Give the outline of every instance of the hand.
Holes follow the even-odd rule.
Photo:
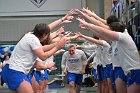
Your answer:
[[[96,14],[90,10],[88,8],[87,6],[87,8],[83,8],[82,11],[90,16],[95,16]]]
[[[62,23],[67,23],[71,22],[71,21],[74,17],[72,15],[74,12],[73,8],[72,10],[68,11],[68,12],[62,19]]]
[[[79,37],[83,35],[84,34],[82,34],[79,32],[78,32],[75,34]]]
[[[67,75],[67,70],[64,70],[64,74]]]
[[[51,69],[49,68],[54,67],[55,63],[56,62],[48,62],[46,65],[47,69]]]
[[[64,26],[63,26],[61,27],[60,27],[57,33],[58,35],[61,34],[65,33]]]
[[[74,10],[80,15],[77,15],[81,18],[85,18],[89,19],[90,17],[88,14],[81,10],[77,9]]]
[[[58,69],[54,66],[49,69],[52,70],[52,71]]]
[[[93,68],[93,64],[91,62],[89,65],[89,68]]]
[[[80,22],[78,23],[80,23],[79,26],[84,29],[89,29],[87,25],[89,24],[83,19],[79,18],[76,19]]]
[[[66,37],[62,37],[57,43],[57,46],[55,46],[59,49],[61,49],[67,42],[68,41],[64,38]]]

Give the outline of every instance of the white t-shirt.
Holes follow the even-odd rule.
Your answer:
[[[26,74],[28,74],[30,70],[34,64],[35,61],[37,57],[34,52],[34,50],[40,48],[42,46],[39,40],[34,34],[28,33],[26,34],[25,34],[23,38],[20,40],[13,51],[13,52],[10,58],[9,63],[9,68],[15,70],[20,71]]]
[[[61,67],[64,68],[66,68],[68,72],[79,74],[80,74],[80,73],[82,70],[83,63],[85,66],[87,63],[87,58],[85,54],[82,50],[77,49],[76,48],[75,53],[74,55],[70,55],[68,51],[65,52],[62,57]]]
[[[2,70],[2,62],[0,62],[0,73]]]
[[[111,46],[110,47],[109,43],[105,42],[107,41],[102,40],[103,45],[102,46],[103,48],[101,52],[102,58],[101,56],[102,60],[102,64],[104,68],[107,64],[111,64],[112,62],[111,58],[111,54],[110,50]]]
[[[96,63],[96,67],[94,66],[95,70],[96,69],[97,65],[101,65],[102,64],[104,68],[107,64],[111,64],[112,63],[111,59],[111,55],[110,50],[111,46],[108,44],[110,43],[108,43],[104,40],[102,40],[103,45],[96,45],[98,46],[96,50],[96,55],[93,61],[94,65]]]
[[[135,69],[133,70],[138,69],[140,69],[140,56],[139,56],[137,48],[134,42],[131,37],[128,33],[127,31],[122,32],[124,33],[118,32],[119,34],[119,39],[118,41],[114,41],[112,44],[113,56],[113,66],[118,67],[122,67],[126,75],[130,70]]]
[[[92,52],[95,52],[96,47],[97,48],[96,44],[92,44],[90,45],[84,45],[85,47],[86,48],[82,49],[88,56],[90,56],[94,53]]]
[[[9,64],[9,60],[4,60],[3,63],[4,67],[6,64]]]
[[[102,57],[101,50],[103,49],[101,45],[97,45],[96,52],[96,56],[95,56],[93,61],[95,65],[96,62],[96,66],[97,68],[97,65],[101,65],[102,63]],[[95,69],[96,69],[96,68],[95,67]]]
[[[53,62],[54,58],[54,56],[51,56],[48,58],[44,61],[43,61],[39,58],[35,59],[41,62],[42,64],[46,65],[50,62]],[[39,71],[43,74],[44,74],[44,70],[37,70],[38,71]],[[36,68],[34,69],[36,70]]]

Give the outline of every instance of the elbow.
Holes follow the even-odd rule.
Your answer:
[[[48,58],[42,57],[41,60],[44,61]]]
[[[45,61],[47,58],[48,57],[42,56],[40,57],[39,58],[43,61]]]

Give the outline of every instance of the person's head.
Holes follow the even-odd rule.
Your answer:
[[[116,17],[118,16],[112,15],[108,17],[107,20],[107,24],[110,24],[114,22],[120,22],[120,20]]]
[[[69,45],[68,50],[68,51],[70,55],[74,55],[75,53],[76,48],[75,45]]]
[[[5,60],[9,60],[10,58],[9,54],[8,56],[7,54],[5,57]]]
[[[118,32],[124,32],[125,30],[125,24],[122,22],[114,22],[109,25],[109,26],[111,30]]]
[[[39,38],[40,42],[42,42],[47,39],[48,36],[49,38],[50,33],[50,29],[48,25],[44,23],[39,23],[41,24],[38,24],[34,27],[33,32],[33,34]]]

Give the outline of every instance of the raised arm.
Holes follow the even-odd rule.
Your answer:
[[[90,16],[94,17],[95,18],[105,24],[107,24],[107,21],[104,19],[103,19],[97,15],[96,15],[94,11],[91,12],[88,8],[83,8],[82,10]]]
[[[87,22],[79,18],[76,19],[80,22],[80,26],[81,28],[86,27],[91,29],[90,31],[93,32],[93,34],[95,34],[97,37],[101,37],[101,38],[104,37],[104,38],[107,38],[108,40],[114,41],[119,39],[119,34],[117,32],[101,27],[95,25]],[[98,34],[95,33],[98,33]],[[99,34],[99,35],[98,34]],[[102,37],[101,36],[102,36]]]
[[[42,60],[44,61],[45,60],[49,57],[51,56],[65,45],[67,41],[66,42],[65,38],[63,38],[58,42],[56,43],[58,44],[54,45],[56,46],[51,49],[45,52],[43,51],[48,49],[49,48],[44,46],[44,48],[41,47],[34,50],[33,50],[36,55]],[[46,44],[46,46],[47,46],[47,45]]]
[[[80,32],[76,33],[81,37],[93,43],[100,44],[98,45],[103,45],[103,44],[102,40],[98,40],[92,37],[87,36],[80,33]]]
[[[70,10],[65,16],[53,22],[48,25],[50,29],[51,30],[58,26],[59,25],[63,23],[66,23],[71,22],[72,18],[73,19],[72,13],[73,15],[73,10]]]
[[[76,12],[81,15],[85,18],[87,19],[92,23],[99,26],[109,29],[109,26],[96,19],[95,17],[90,16],[86,13],[82,11],[78,10],[80,9],[75,9]]]

